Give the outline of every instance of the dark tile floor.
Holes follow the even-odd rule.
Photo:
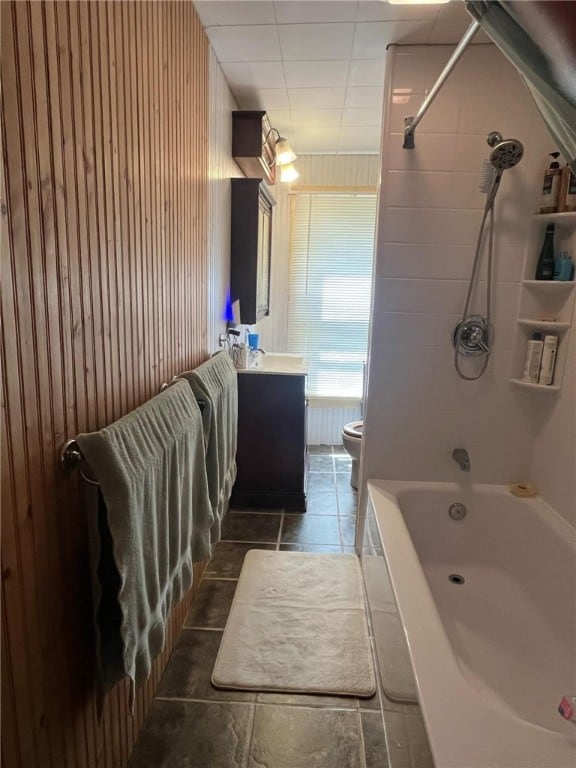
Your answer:
[[[378,693],[371,700],[340,697],[235,692],[215,689],[209,682],[245,553],[252,548],[324,552],[353,552],[357,494],[349,486],[350,460],[341,447],[322,446],[310,449],[308,480],[308,508],[306,514],[288,514],[281,510],[259,511],[230,511],[224,521],[222,534],[164,674],[130,762],[130,768],[390,768],[421,768],[412,759],[410,732],[418,733],[422,723],[413,708],[390,703]],[[387,751],[383,718],[391,715],[390,745]]]

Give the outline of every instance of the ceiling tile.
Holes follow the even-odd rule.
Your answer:
[[[348,82],[348,86],[383,86],[385,70],[385,60],[381,59],[365,59],[361,60],[351,60]]]
[[[348,108],[358,108],[381,109],[383,101],[383,88],[375,87],[353,87],[347,89],[345,106]]]
[[[283,60],[288,61],[335,60],[349,59],[351,53],[354,34],[354,24],[300,24],[279,26],[278,30]]]
[[[425,42],[432,28],[433,22],[428,20],[420,20],[416,21],[401,21],[360,23],[356,25],[352,59],[385,59],[387,45],[393,42]]]
[[[298,88],[296,89],[288,89],[288,95],[291,109],[295,110],[302,109],[310,109],[315,108],[320,109],[343,108],[346,95],[346,88]]]
[[[287,88],[314,87],[330,86],[335,87],[345,87],[347,83],[349,60],[343,61],[284,61],[284,70]]]
[[[295,0],[289,2],[285,1],[274,3],[278,24],[327,22],[354,22],[356,19],[357,3],[344,1],[330,2],[326,0],[311,0],[303,2]]]
[[[381,109],[376,108],[372,109],[366,108],[348,108],[343,111],[341,124],[344,126],[380,126],[382,113]]]
[[[203,27],[218,26],[273,24],[277,23],[272,2],[265,2],[260,0],[236,2],[226,2],[215,0],[194,2]]]
[[[221,65],[227,81],[232,89],[235,87],[248,88],[272,88],[286,85],[284,84],[284,71],[282,62],[259,62],[225,62]]]
[[[317,126],[334,125],[340,125],[342,114],[342,109],[317,109],[295,110],[293,109],[290,111],[292,124],[295,130],[311,125]]]
[[[337,152],[342,153],[342,152],[361,153],[379,153],[380,149],[380,136],[381,130],[379,126],[367,127],[343,127],[340,130]]]
[[[413,5],[405,5],[391,4],[377,0],[359,0],[356,20],[359,22],[370,21],[391,21],[404,20],[431,19],[435,17],[438,11],[438,6],[417,4]]]
[[[217,57],[220,63],[236,61],[244,62],[265,61],[281,61],[281,55],[276,26],[263,25],[261,26],[242,26],[212,27],[206,30]]]
[[[275,89],[252,89],[237,88],[232,91],[241,109],[280,110],[287,110],[289,107],[288,95],[286,89],[281,88]]]
[[[324,126],[320,127],[312,125],[307,128],[300,129],[292,134],[290,138],[290,142],[297,154],[316,154],[323,153],[330,154],[336,151],[338,143],[339,128],[335,126]]]

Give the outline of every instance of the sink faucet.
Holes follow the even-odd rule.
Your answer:
[[[470,458],[468,453],[466,449],[462,448],[455,448],[452,453],[452,457],[458,464],[461,470],[466,472],[470,471]]]

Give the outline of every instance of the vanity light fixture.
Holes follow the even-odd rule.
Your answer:
[[[265,145],[271,133],[274,133],[277,137],[275,142],[273,163],[280,167],[280,178],[281,182],[292,181],[299,176],[292,163],[297,157],[288,140],[284,137],[280,135],[279,131],[275,128],[271,126],[263,142]]]
[[[291,162],[280,166],[280,182],[291,182],[295,180],[299,177],[299,173]]]

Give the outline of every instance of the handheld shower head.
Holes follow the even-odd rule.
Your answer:
[[[495,168],[500,171],[506,170],[512,168],[522,159],[524,152],[524,148],[521,142],[516,139],[503,139],[500,134],[493,132],[488,136],[488,144],[492,147],[492,151],[490,155],[490,161]]]

